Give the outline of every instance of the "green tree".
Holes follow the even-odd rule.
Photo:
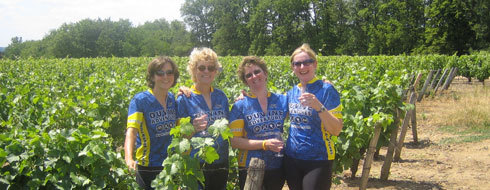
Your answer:
[[[476,6],[475,8],[473,1],[459,0],[434,0],[426,10],[426,13],[428,21],[425,30],[425,51],[429,53],[455,54],[459,55],[468,54],[470,49],[476,38],[476,33],[472,28],[472,24],[474,20]]]
[[[171,51],[170,43],[171,44],[169,33],[170,35],[170,24],[166,20],[162,18],[151,22],[145,22],[145,24],[140,27],[144,36],[143,40],[141,44],[141,56],[169,55],[170,55]]]
[[[475,14],[476,12],[475,22],[472,26],[472,30],[474,30],[476,34],[475,38],[476,42],[476,44],[474,44],[473,49],[485,49],[490,50],[490,1],[486,0],[474,0],[472,5],[474,8]]]
[[[120,20],[117,22],[112,22],[109,20],[105,20],[101,23],[101,31],[96,41],[96,47],[97,55],[105,57],[116,56],[120,57],[124,55],[123,52],[123,45],[126,37],[131,28],[131,22],[128,20]]]
[[[418,46],[421,41],[423,30],[422,26],[423,22],[423,8],[421,0],[408,0],[404,1],[392,0],[382,0],[377,7],[377,14],[376,21],[372,24],[368,33],[370,38],[368,53],[375,55],[379,54],[396,55],[410,52],[414,48]]]
[[[11,37],[11,42],[7,48],[5,50],[5,57],[12,59],[19,57],[23,48],[24,48],[24,44],[22,44],[22,37],[13,37],[12,39]]]
[[[170,24],[170,28],[171,34],[170,32],[172,46],[171,44],[172,50],[171,48],[172,52],[170,55],[179,56],[188,56],[193,47],[192,39],[191,37],[191,33],[186,30],[185,23],[184,23],[180,21],[172,21]]]
[[[248,24],[247,22],[247,27],[250,33],[250,37],[251,41],[249,51],[248,49],[249,54],[256,55],[265,55],[265,50],[268,44],[272,43],[272,26],[271,24],[273,16],[272,15],[272,0],[264,0],[259,2],[256,6],[250,10],[250,20]]]
[[[186,0],[184,4],[180,10],[182,16],[184,20],[191,28],[191,32],[194,38],[193,40],[196,44],[198,46],[212,47],[211,44],[213,32],[214,34],[216,30],[216,24],[215,17],[212,15],[215,9],[213,5],[213,0]]]
[[[255,2],[250,0],[215,0],[214,5],[215,9],[214,14],[216,18],[217,31],[213,34],[212,45],[219,55],[247,55],[250,44],[249,30],[247,28],[247,23],[249,22],[250,18],[249,12],[253,6]]]

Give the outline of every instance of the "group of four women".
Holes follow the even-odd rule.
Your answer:
[[[125,160],[129,168],[135,170],[137,183],[145,189],[151,189],[151,182],[162,170],[162,162],[168,156],[166,151],[171,141],[170,129],[179,123],[179,118],[190,117],[195,130],[193,137],[204,137],[209,135],[203,131],[216,120],[223,118],[229,119],[229,126],[234,135],[230,141],[233,148],[239,149],[239,185],[242,190],[246,181],[247,171],[251,158],[257,157],[264,160],[266,165],[263,183],[264,189],[282,189],[286,180],[289,189],[330,189],[333,162],[335,154],[334,143],[331,139],[331,135],[338,135],[342,128],[340,96],[331,84],[323,82],[316,77],[317,62],[315,53],[306,43],[293,52],[291,59],[291,67],[300,82],[284,95],[269,92],[267,86],[268,70],[264,60],[254,56],[244,57],[238,68],[238,77],[250,90],[244,97],[234,103],[230,112],[227,96],[221,90],[214,88],[212,84],[221,67],[215,52],[208,48],[197,48],[192,51],[187,68],[194,82],[189,96],[179,95],[176,100],[174,95],[168,90],[175,85],[179,75],[176,64],[168,57],[158,57],[149,63],[146,80],[150,89],[134,96],[129,106],[125,148]],[[229,142],[218,137],[214,146],[220,157],[211,164],[204,165],[203,172],[205,176],[204,189],[226,189],[229,165],[228,156]],[[285,146],[279,135],[283,133],[284,120],[289,117],[290,122],[289,134]],[[136,162],[133,156],[136,146]],[[192,150],[190,156],[194,156],[196,150]]]

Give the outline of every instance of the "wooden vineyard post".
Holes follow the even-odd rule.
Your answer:
[[[394,123],[395,128],[392,131],[390,135],[390,141],[387,152],[381,171],[380,179],[385,180],[387,180],[390,172],[391,165],[393,158],[394,151],[396,146],[396,139],[398,132],[399,126],[398,128],[399,121],[400,109],[396,108],[396,115]]]
[[[394,161],[397,162],[400,160],[401,150],[403,146],[404,141],[408,126],[409,121],[410,122],[411,113],[410,109],[405,115],[405,117],[402,124],[400,135],[398,139],[397,147],[395,150],[395,154]],[[415,104],[415,101],[416,97],[415,92],[412,92],[410,98],[409,103],[411,104]]]
[[[419,73],[417,76],[416,80],[413,85],[413,86],[415,90],[422,76],[422,73]]]
[[[448,71],[448,69],[445,69],[444,72],[436,86],[434,90],[434,95],[435,95],[438,89],[442,84],[442,82],[444,79]]]
[[[449,89],[449,87],[452,83],[452,82],[456,76],[458,71],[458,68],[456,67],[454,72],[448,85],[446,88],[446,91],[448,87]]]
[[[264,160],[255,157],[251,159],[249,166],[246,180],[244,188],[244,190],[258,190],[262,189],[262,184],[265,171],[265,164]]]
[[[409,111],[411,112],[411,119],[412,131],[413,139],[414,143],[418,143],[417,127],[416,116],[416,105],[414,101],[414,106],[413,110]]]
[[[455,76],[457,71],[457,68],[455,67],[453,67],[449,75],[444,84],[442,88],[442,90],[447,90],[449,88],[450,84]]]
[[[367,184],[369,177],[369,175],[375,151],[376,151],[376,147],[381,131],[381,126],[378,124],[376,124],[374,134],[370,142],[363,167],[362,175],[361,180],[360,186],[360,190],[364,190],[367,188]]]
[[[430,82],[435,71],[433,70],[431,70],[426,80],[425,81],[424,85],[421,91],[418,96],[417,101],[418,102],[420,102],[425,94],[425,92]]]
[[[439,76],[441,72],[441,69],[438,69],[435,76],[432,81],[431,84],[431,89],[435,89],[435,84],[436,86],[437,79]]]

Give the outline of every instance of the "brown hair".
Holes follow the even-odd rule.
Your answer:
[[[242,59],[242,60],[239,67],[238,66],[237,73],[239,78],[244,84],[248,84],[246,83],[245,72],[245,67],[252,66],[250,65],[255,65],[259,67],[264,71],[266,76],[268,76],[268,72],[267,67],[265,63],[261,58],[254,56],[247,56]]]
[[[174,77],[174,81],[171,87],[175,86],[179,77],[179,73],[178,68],[174,61],[168,57],[166,56],[159,56],[151,61],[148,65],[146,76],[147,87],[154,88],[155,83],[152,79],[156,72],[162,69],[165,64],[170,64],[172,68]]]

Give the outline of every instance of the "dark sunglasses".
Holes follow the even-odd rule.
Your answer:
[[[207,70],[210,72],[214,72],[216,69],[216,67],[212,65],[211,66],[207,66]],[[202,65],[197,67],[199,71],[204,72],[206,70],[206,66]]]
[[[245,76],[246,79],[248,79],[252,77],[253,75],[257,75],[261,73],[263,71],[259,69],[255,70],[254,69],[253,74],[251,73],[247,73]]]
[[[156,71],[155,74],[159,76],[165,76],[165,75],[169,76],[174,74],[174,71],[172,70],[168,70],[164,71],[158,70],[160,71]]]
[[[310,66],[311,64],[315,62],[315,60],[311,59],[307,59],[309,60],[305,60],[301,62],[301,61],[296,62],[292,62],[292,66],[293,65],[296,67],[300,67],[302,65],[306,66]]]

